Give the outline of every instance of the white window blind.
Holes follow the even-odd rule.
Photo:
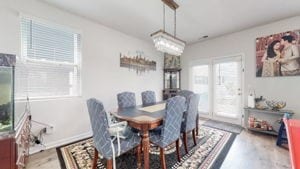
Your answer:
[[[25,98],[28,96],[31,98],[51,98],[55,97],[78,96],[80,95],[80,78],[81,38],[79,34],[64,27],[35,20],[25,17],[21,17],[21,33],[22,55],[17,58],[16,71],[16,82],[15,86],[16,98],[19,99]]]

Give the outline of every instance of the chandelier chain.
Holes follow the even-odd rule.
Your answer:
[[[165,31],[165,4],[163,2],[163,31]]]
[[[176,37],[176,8],[174,11],[174,37]]]
[[[170,19],[171,18],[166,18],[166,11],[165,7],[166,5],[167,4],[163,3],[163,21],[162,19],[163,25],[163,31],[162,29],[156,32],[151,34],[151,36],[156,47],[158,51],[160,51],[164,53],[167,53],[171,55],[180,56],[183,52],[185,46],[185,42],[182,40],[177,38],[177,14],[176,7],[174,10],[173,5],[169,7],[173,10],[174,14],[174,21],[173,25],[174,31],[172,35],[172,26],[170,27],[166,27],[166,19]],[[170,33],[167,33],[166,29],[167,29],[170,28]],[[162,1],[166,1],[168,0],[164,0]]]

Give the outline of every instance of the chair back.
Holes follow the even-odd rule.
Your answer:
[[[182,96],[186,98],[186,101],[188,104],[190,96],[193,94],[194,94],[194,92],[187,90],[180,90],[177,94],[178,96]]]
[[[135,107],[136,105],[136,103],[135,94],[131,92],[121,92],[123,93],[119,93],[117,96],[118,103],[118,107],[122,109],[123,108]]]
[[[161,140],[164,146],[166,146],[176,141],[180,136],[180,129],[182,121],[184,111],[186,111],[186,103],[185,105],[186,100],[184,97],[180,96],[176,96],[167,100],[166,107],[166,112],[165,116],[163,120],[163,124],[161,134],[162,140]]]
[[[156,103],[156,99],[155,92],[153,91],[145,91],[141,93],[142,99],[142,104],[145,105],[149,105],[154,104]]]
[[[112,156],[112,152],[110,135],[108,129],[108,123],[105,110],[104,109],[102,102],[99,101],[94,98],[92,98],[87,101],[87,105],[93,134],[93,138],[94,144],[96,148],[99,152],[102,155],[107,158]]]
[[[198,112],[198,108],[200,97],[200,95],[198,94],[192,94],[189,99],[189,103],[188,104],[186,113],[184,115],[184,120],[181,127],[184,132],[191,131],[191,130],[196,128],[196,119]]]

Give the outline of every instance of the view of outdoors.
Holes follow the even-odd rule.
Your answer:
[[[220,116],[222,117],[237,118],[240,113],[240,96],[241,78],[240,69],[240,62],[235,60],[227,61],[226,60],[222,62],[219,61],[214,63],[192,66],[192,77],[193,81],[192,84],[192,88],[194,92],[200,94],[199,112],[204,115]],[[209,102],[212,101],[212,103]]]
[[[209,110],[209,96],[208,98],[209,89],[208,79],[209,73],[209,66],[207,65],[199,65],[201,66],[197,66],[193,67],[193,91],[196,93],[200,94],[200,98],[199,107],[198,109],[200,113],[208,114]]]
[[[240,105],[238,95],[240,88],[239,70],[239,66],[238,62],[227,62],[225,63],[221,63],[215,64],[214,69],[215,74],[214,77],[214,113],[215,113],[222,116],[235,118],[238,114],[239,109],[238,105]]]

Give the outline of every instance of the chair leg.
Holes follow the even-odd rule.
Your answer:
[[[166,164],[165,159],[164,148],[160,148],[160,157],[161,165],[162,169],[166,169]]]
[[[136,149],[137,149],[137,163],[138,169],[141,169],[141,145],[142,144],[138,145]]]
[[[196,146],[197,145],[196,138],[196,134],[195,136],[196,131],[195,130],[197,129],[193,129],[192,132],[194,144]]]
[[[113,167],[113,159],[108,159],[107,161],[107,165],[106,169],[112,169]]]
[[[97,167],[98,153],[98,151],[95,147],[94,149],[94,157],[92,169],[96,169]]]
[[[188,153],[187,144],[187,134],[185,131],[183,134],[183,139],[184,147],[186,154]]]
[[[198,137],[199,133],[199,127],[198,129],[199,123],[199,114],[197,114],[196,119],[196,134]]]
[[[176,140],[176,150],[178,162],[182,161],[181,160],[180,153],[179,140],[180,139]]]

